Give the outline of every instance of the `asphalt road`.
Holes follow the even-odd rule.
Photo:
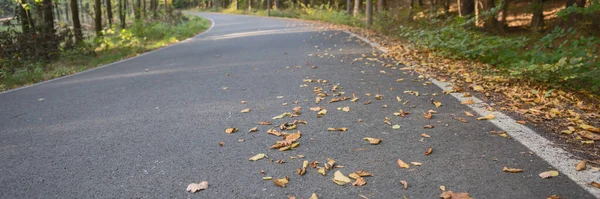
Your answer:
[[[468,192],[475,198],[545,198],[554,194],[567,198],[595,198],[564,175],[542,180],[537,175],[553,168],[516,141],[487,133],[498,128],[486,121],[478,121],[462,114],[470,109],[411,72],[382,67],[376,60],[366,60],[374,52],[372,48],[343,32],[323,30],[291,20],[246,16],[201,13],[215,22],[214,27],[207,32],[174,46],[106,67],[0,95],[0,198],[287,198],[288,194],[307,199],[314,192],[321,198],[381,198],[439,198],[441,185],[454,192]],[[256,125],[260,121],[271,121],[278,124],[297,119],[305,120],[309,124],[297,126],[303,132],[299,147],[283,152],[267,148],[282,138],[265,133],[271,126]],[[339,186],[332,181],[334,170],[347,174],[361,169],[374,173],[365,186]],[[346,97],[354,93],[361,99],[355,103],[348,101],[329,103],[331,96],[316,106],[313,88],[318,87],[331,94],[335,83]],[[303,177],[296,174],[303,160],[325,162],[329,157],[344,167],[332,170],[324,177],[311,167]],[[188,183],[209,181],[209,188],[194,194],[185,191]],[[302,106],[300,117],[275,120],[270,118],[292,110],[296,106]],[[286,188],[277,187],[262,176],[277,178],[289,176],[290,182]],[[401,169],[396,163],[398,159],[408,162],[422,162],[422,166]],[[324,106],[329,112],[320,118],[309,107]],[[266,153],[269,157],[252,163],[247,158],[259,153]],[[369,145],[363,137],[375,137],[384,140],[378,145]],[[438,111],[431,120],[424,119],[421,113],[431,109]],[[504,166],[524,169],[523,173],[501,172]],[[328,132],[327,127],[347,127],[347,132]],[[382,121],[388,116],[391,123],[401,125],[401,129],[394,129]],[[326,79],[328,83],[304,83],[304,79]],[[392,116],[400,109],[413,113],[405,117]],[[229,127],[238,127],[240,132],[228,135],[223,131]],[[426,157],[423,152],[432,145],[434,152]],[[408,90],[420,92],[419,97],[403,92]],[[408,190],[401,187],[400,180],[408,181]],[[436,108],[430,100],[442,102],[443,106]],[[345,106],[351,107],[349,113],[336,109]],[[455,117],[467,118],[468,123],[458,122]],[[249,129],[256,126],[260,131],[248,134]],[[244,108],[252,108],[251,113],[239,113]],[[409,103],[405,104],[396,101],[396,95]],[[384,95],[382,100],[375,100],[374,94]],[[422,138],[420,133],[428,133],[432,138]],[[434,125],[434,129],[424,129],[423,125]],[[289,159],[298,155],[305,155],[303,159]],[[275,163],[281,159],[286,160],[284,164]]]

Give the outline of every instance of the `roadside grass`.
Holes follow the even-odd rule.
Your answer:
[[[62,52],[58,58],[49,63],[27,63],[28,67],[25,69],[20,69],[12,74],[4,74],[0,73],[0,91],[17,88],[23,86],[83,71],[127,58],[136,56],[142,53],[163,47],[193,36],[207,29],[211,25],[208,20],[195,16],[189,16],[188,18],[177,23],[159,21],[145,22],[137,22],[131,25],[126,29],[113,29],[105,30],[104,38],[90,38],[85,41],[85,45],[77,49]]]

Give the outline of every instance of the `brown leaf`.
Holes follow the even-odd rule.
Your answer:
[[[492,114],[490,114],[484,117],[480,117],[476,119],[478,120],[491,120],[495,118],[496,117]]]
[[[258,130],[258,128],[256,127],[252,128],[248,131],[251,132],[257,132]]]
[[[593,181],[589,183],[591,185],[597,188],[600,188],[600,183]]]
[[[246,108],[246,109],[241,110],[241,113],[248,113],[252,110],[250,108]]]
[[[364,102],[364,105],[372,104],[371,103],[370,99],[369,101]]]
[[[423,113],[425,119],[431,119],[432,117],[432,113],[430,112],[426,112],[428,113]]]
[[[377,100],[382,100],[383,99],[383,95],[377,94],[375,96],[376,101]]]
[[[347,107],[343,107],[342,110],[342,111],[347,112],[351,111],[350,110],[350,107],[346,106]]]
[[[464,119],[465,118],[457,117],[459,118],[454,118],[457,120],[464,123],[468,123],[468,120]]]
[[[431,146],[425,151],[424,155],[425,154],[426,155],[430,155],[432,153],[433,149]]]
[[[585,138],[592,140],[600,140],[600,134],[593,133],[589,131],[577,131],[577,135],[578,134]]]
[[[474,115],[472,113],[468,112],[464,112],[466,116],[474,117]]]
[[[189,192],[190,192],[194,193],[208,188],[208,183],[207,181],[203,181],[199,183],[193,183],[189,184],[186,190]]]
[[[229,134],[237,132],[239,130],[236,128],[228,128],[224,130],[226,131],[225,132]]]
[[[455,193],[451,191],[444,191],[440,196],[441,198],[446,199],[472,199],[474,198],[470,197],[469,193],[464,192],[460,193]]]
[[[515,173],[520,173],[524,171],[523,169],[512,168],[504,167],[503,170],[504,172]]]
[[[579,171],[585,170],[586,168],[587,162],[588,161],[584,160],[580,162],[576,165],[576,170]]]
[[[427,138],[431,138],[431,136],[427,134],[423,133],[422,132],[421,136]]]
[[[292,110],[295,112],[293,113],[300,114],[301,107],[294,107]]]
[[[373,176],[373,174],[369,172],[364,170],[361,170],[354,173],[361,177],[364,177]]]
[[[437,108],[441,107],[442,105],[442,103],[440,102],[432,102],[436,107]]]
[[[473,98],[470,98],[466,100],[461,102],[461,104],[469,105],[474,104],[474,102]]]
[[[556,195],[551,195],[546,198],[548,199],[560,199],[560,196]]]
[[[425,125],[424,128],[427,129],[431,129],[435,127],[431,125],[430,125]]]
[[[222,148],[224,146],[224,142],[220,142],[218,143]]]
[[[246,104],[248,102],[246,101],[241,101],[242,104]]]
[[[313,193],[309,199],[318,199],[317,195],[314,193]]]
[[[407,181],[403,180],[400,181],[404,188],[405,189],[409,188],[408,187],[408,185]]]
[[[366,184],[366,180],[365,182],[364,178],[360,177],[358,178],[357,178],[353,184],[353,186],[362,186]]]
[[[261,121],[257,123],[260,125],[271,125],[273,124],[269,121]]]
[[[323,107],[311,107],[310,110],[313,111],[319,111],[323,109]]]
[[[410,168],[410,165],[406,164],[405,162],[400,159],[399,158],[397,162],[400,168],[408,168],[406,169]]]
[[[597,128],[593,126],[585,124],[580,124],[579,126],[583,129],[589,131],[597,133],[600,133],[600,128]]]
[[[279,179],[274,179],[273,182],[275,185],[283,188],[286,187],[289,182],[289,178],[286,176],[285,178]]]
[[[364,140],[367,140],[370,144],[375,145],[379,144],[381,141],[381,139],[375,138],[365,137]]]
[[[559,172],[554,170],[549,171],[543,172],[539,174],[539,177],[544,179],[546,178],[555,177],[559,175]]]

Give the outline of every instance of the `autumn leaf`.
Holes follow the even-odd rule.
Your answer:
[[[278,130],[273,129],[269,129],[267,132],[268,134],[272,134],[273,135],[278,136],[278,137],[283,135],[282,133],[277,131]]]
[[[472,199],[474,198],[470,197],[469,193],[464,192],[460,193],[455,193],[451,191],[445,191],[439,196],[443,199]]]
[[[366,184],[366,180],[365,182],[364,178],[360,177],[359,178],[358,177],[352,185],[355,186],[362,186]]]
[[[442,103],[440,102],[432,102],[436,107],[437,108],[441,107],[442,105]]]
[[[427,129],[431,129],[435,127],[431,125],[430,125],[425,125],[424,128]]]
[[[269,121],[261,121],[257,123],[260,125],[269,125],[273,124]]]
[[[309,162],[305,160],[304,162],[303,160],[303,164],[301,168],[297,169],[297,173],[301,176],[302,176],[306,173],[306,169],[308,166]]]
[[[465,119],[460,117],[456,117],[458,118],[454,118],[457,120],[464,123],[468,123],[468,120]]]
[[[289,179],[286,175],[286,177],[281,179],[277,179],[273,180],[273,183],[277,186],[284,188],[286,187],[289,182]]]
[[[309,199],[318,199],[317,195],[314,193],[313,193]]]
[[[426,112],[428,113],[423,113],[425,119],[431,119],[432,117],[432,113],[430,112]]]
[[[223,147],[225,143],[223,142],[219,142],[218,144],[222,147]]]
[[[395,124],[397,125],[393,125],[392,128],[393,129],[395,129],[396,130],[401,128],[401,125]]]
[[[496,117],[492,114],[490,114],[484,117],[480,117],[476,119],[478,120],[491,120],[495,118]]]
[[[382,100],[383,99],[383,95],[377,94],[375,96],[376,101],[377,100]]]
[[[405,189],[409,188],[408,187],[408,185],[407,181],[403,180],[400,181],[404,188]]]
[[[343,175],[339,170],[334,173],[334,178],[332,180],[337,184],[341,186],[345,185],[347,183],[351,182],[351,179],[344,175]]]
[[[466,100],[461,102],[461,104],[468,105],[474,104],[474,102],[473,98],[470,98]]]
[[[318,115],[323,115],[327,114],[327,110],[325,109],[323,109],[316,114]]]
[[[431,138],[431,136],[427,134],[423,133],[422,132],[421,136],[427,138]]]
[[[524,171],[523,169],[512,168],[504,167],[502,171],[512,173],[520,173]]]
[[[464,112],[466,116],[474,117],[474,115],[472,113],[468,112]]]
[[[578,131],[577,134],[578,134],[585,138],[592,140],[600,140],[600,134],[593,133],[589,131]]]
[[[281,119],[285,117],[289,117],[292,116],[292,113],[286,112],[282,114],[274,117],[271,119]]]
[[[262,159],[266,157],[266,154],[262,153],[260,153],[248,159],[251,161],[256,161]]]
[[[355,174],[361,177],[366,177],[373,176],[373,174],[369,172],[364,170],[360,170],[360,171],[355,172]]]
[[[406,169],[410,168],[410,165],[406,164],[405,162],[400,159],[399,158],[397,162],[400,168],[408,168]]]
[[[318,173],[323,175],[324,177],[326,174],[326,169],[323,167],[317,167],[318,169]]]
[[[272,177],[268,176],[266,177],[261,178],[264,180],[272,180]]]
[[[258,130],[258,128],[256,127],[249,129],[249,132],[257,132]]]
[[[442,186],[439,187],[441,191],[446,191],[446,187],[442,185]]]
[[[323,109],[323,107],[313,107],[309,108],[311,111],[319,111]]]
[[[554,170],[549,171],[543,172],[539,174],[539,177],[544,179],[546,178],[555,177],[559,175],[559,172]]]
[[[246,104],[248,102],[246,101],[241,101],[242,104]]]
[[[475,85],[474,87],[473,85],[473,90],[478,91],[484,91],[484,88],[483,87],[479,85]]]
[[[246,108],[246,109],[241,110],[241,113],[248,113],[252,110],[250,108]]]
[[[411,162],[411,164],[416,166],[420,166],[423,164],[420,162]]]
[[[226,131],[225,132],[229,134],[237,132],[239,130],[236,128],[228,128],[224,130]]]
[[[597,128],[593,126],[585,124],[580,124],[579,126],[583,129],[589,131],[597,133],[600,133],[600,128]]]
[[[587,161],[585,160],[584,160],[580,162],[576,165],[576,170],[579,171],[585,170],[587,166],[585,165],[587,165]]]
[[[343,106],[342,111],[346,112],[349,112],[350,111],[350,107],[346,106],[348,107],[344,107]]]
[[[597,188],[600,188],[600,183],[593,181],[589,183],[591,185]]]
[[[207,181],[203,181],[199,183],[192,183],[188,185],[186,190],[189,192],[190,192],[194,193],[208,188],[208,183]]]
[[[431,146],[425,151],[424,155],[425,154],[426,155],[430,155],[432,153],[433,149]]]
[[[370,144],[375,145],[379,144],[381,141],[381,139],[375,138],[366,137],[364,138],[363,139],[368,141]]]

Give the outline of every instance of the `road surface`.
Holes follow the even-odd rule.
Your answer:
[[[391,61],[373,57],[376,52],[367,44],[341,31],[325,30],[292,20],[236,15],[197,13],[214,21],[214,27],[202,34],[173,46],[95,70],[17,90],[0,94],[0,198],[285,198],[289,195],[307,199],[313,192],[322,198],[440,198],[440,185],[455,192],[468,192],[473,198],[545,198],[554,194],[566,198],[595,198],[565,175],[542,180],[537,174],[554,168],[516,141],[488,133],[499,128],[488,122],[465,116],[463,112],[471,110],[449,95],[442,94],[442,89],[421,79],[415,73],[383,67],[381,62],[396,64]],[[298,148],[283,152],[268,148],[281,138],[266,133],[268,129],[297,119],[309,122],[296,125],[302,134]],[[365,186],[337,185],[332,180],[335,170],[346,175],[362,169],[374,173],[374,177],[365,177]],[[309,166],[304,176],[298,176],[296,169],[301,167],[304,160],[326,162],[329,157],[344,168],[333,168],[325,177]],[[351,98],[353,92],[360,100],[354,103],[349,100],[331,103],[332,95],[316,105],[314,87],[320,87],[329,95],[334,85],[339,85],[337,91]],[[210,188],[196,193],[186,193],[187,184],[208,181]],[[302,107],[298,118],[271,119],[298,106]],[[270,180],[263,180],[267,175],[276,178],[290,177],[286,188],[277,187]],[[405,169],[398,166],[397,159],[423,164]],[[323,106],[328,112],[319,118],[308,108]],[[525,169],[522,173],[501,172],[504,166]],[[374,137],[384,140],[378,145],[370,145],[363,137]],[[247,159],[259,153],[267,154],[268,158],[252,162]],[[432,119],[423,119],[423,111],[436,110]],[[404,117],[394,116],[400,109],[412,113]],[[401,125],[398,130],[383,122],[386,116],[393,125]],[[230,135],[224,132],[230,126],[240,130]],[[329,127],[349,129],[345,132],[327,131]],[[271,121],[274,126],[256,125],[260,121]],[[402,188],[401,179],[409,183],[408,189]],[[423,154],[431,145],[434,151],[429,155]],[[444,104],[438,108],[432,104],[432,100]],[[466,118],[468,123],[458,122],[457,117]],[[349,113],[336,109],[349,106]],[[257,126],[258,132],[248,133],[249,129]],[[252,108],[250,113],[240,113],[245,108]],[[382,100],[375,99],[375,94],[384,95]],[[424,129],[424,125],[433,125],[434,129]],[[428,134],[430,138],[421,137],[422,132]],[[398,103],[396,95],[404,101]]]

